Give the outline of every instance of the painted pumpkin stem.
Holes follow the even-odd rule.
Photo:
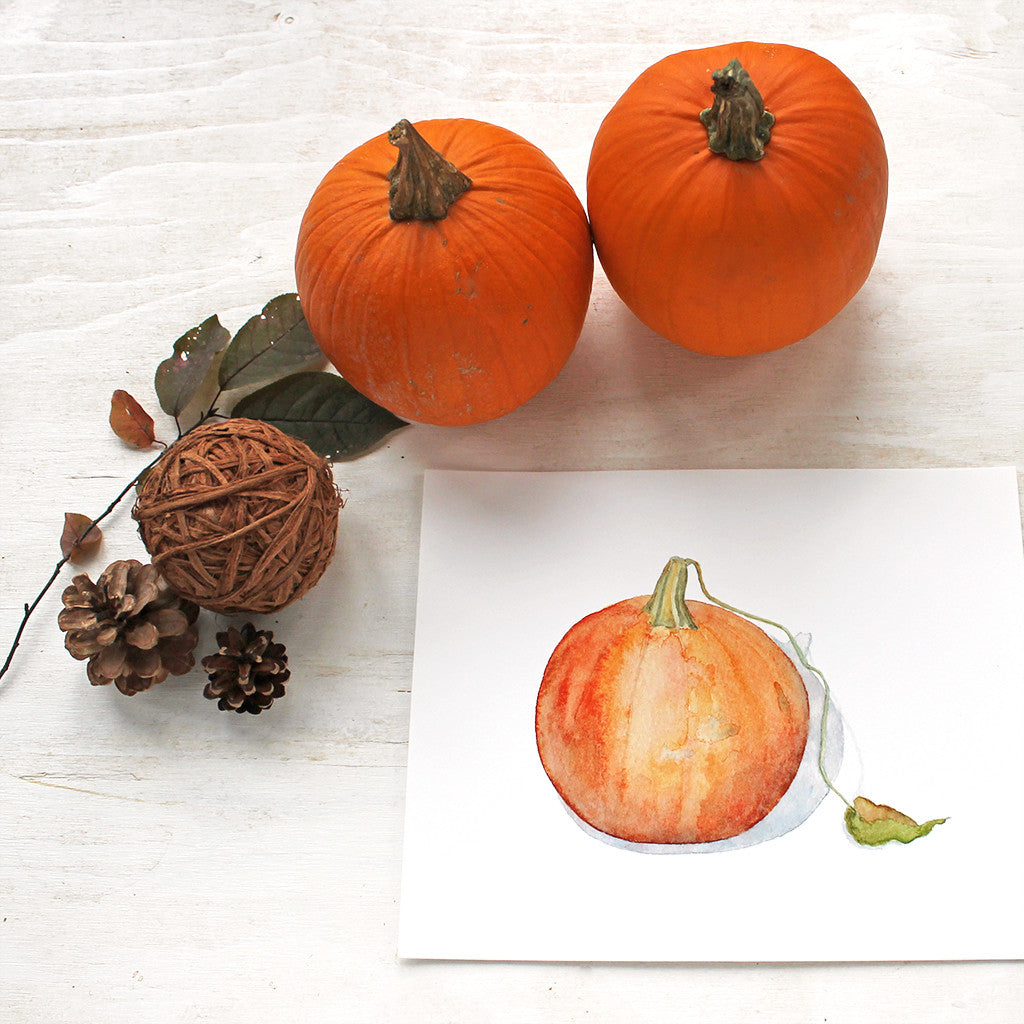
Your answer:
[[[428,144],[408,120],[402,119],[388,133],[388,141],[398,148],[398,159],[387,175],[389,182],[389,215],[393,221],[418,220],[439,220],[445,218],[452,203],[472,186],[471,180]]]
[[[761,95],[738,59],[734,58],[723,68],[713,72],[711,90],[715,97],[712,106],[700,113],[700,120],[708,130],[709,150],[733,160],[761,160],[776,118],[765,109]]]
[[[693,564],[691,560],[674,557],[667,563],[649,600],[644,609],[648,615],[652,625],[675,629],[698,629],[697,625],[685,603],[685,592],[687,584],[688,564]]]

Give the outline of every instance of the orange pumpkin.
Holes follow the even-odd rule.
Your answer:
[[[809,717],[807,693],[800,674],[784,652],[756,624],[717,605],[685,600],[686,560],[674,558],[667,565],[652,596],[627,599],[588,616],[573,626],[558,644],[545,669],[536,704],[536,739],[541,762],[556,790],[578,817],[600,832],[635,843],[682,844],[709,842],[740,835],[766,816],[785,794],[799,767],[807,740]]]
[[[405,121],[348,154],[330,170],[313,195],[301,223],[296,256],[296,286],[313,336],[336,368],[356,389],[401,418],[431,424],[470,424],[498,417],[525,403],[557,376],[574,348],[587,312],[593,274],[593,251],[586,214],[577,195],[550,159],[532,144],[506,129],[474,120],[448,119],[411,124]]]
[[[647,69],[624,93],[601,124],[593,145],[587,180],[588,206],[598,257],[614,290],[642,322],[663,336],[698,353],[733,356],[773,350],[805,338],[833,318],[860,289],[873,265],[882,231],[887,195],[888,166],[882,137],[870,107],[853,83],[827,59],[794,46],[743,42],[673,54]]]

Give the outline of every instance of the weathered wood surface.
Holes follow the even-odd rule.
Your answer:
[[[148,457],[123,446],[106,426],[111,391],[124,387],[155,411],[151,374],[176,337],[214,312],[233,330],[276,294],[292,290],[296,226],[314,185],[338,157],[403,117],[470,116],[508,126],[545,149],[583,196],[589,145],[605,111],[641,69],[670,52],[707,43],[754,37],[807,45],[838,63],[869,98],[887,141],[891,167],[890,212],[871,280],[839,318],[803,344],[754,360],[718,361],[690,354],[650,334],[623,308],[598,270],[589,321],[569,366],[541,396],[502,420],[468,429],[409,427],[367,458],[335,467],[346,496],[337,560],[309,597],[272,619],[294,669],[289,696],[260,718],[222,715],[201,697],[198,673],[131,700],[89,686],[55,626],[60,585],[39,605],[0,695],[0,1014],[9,1022],[414,1022],[729,1022],[1018,1022],[1024,1001],[1021,964],[706,966],[399,963],[395,951],[421,486],[424,467],[500,469],[1024,465],[1022,26],[1011,3],[797,3],[773,11],[746,0],[722,7],[675,2],[341,3],[136,3],[9,0],[0,6],[0,304],[5,312],[0,383],[0,637],[6,650],[22,611],[54,565],[64,510],[98,513]],[[834,892],[802,894],[794,908],[813,928],[841,927],[841,914],[871,910],[837,878]],[[145,555],[125,506],[112,517],[93,574],[114,558]],[[158,415],[160,437],[173,437],[173,425]]]

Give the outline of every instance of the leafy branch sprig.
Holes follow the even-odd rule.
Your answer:
[[[175,421],[179,439],[214,416],[260,419],[305,442],[312,450],[332,461],[351,459],[370,451],[386,436],[407,424],[365,397],[337,374],[313,367],[322,366],[325,358],[309,331],[297,294],[285,293],[271,300],[232,337],[215,314],[181,336],[174,344],[172,354],[157,366],[154,383],[160,408]],[[64,566],[98,544],[102,536],[99,526],[163,456],[163,451],[132,478],[100,515],[92,519],[67,512],[61,557],[36,597],[23,605],[23,615],[0,673],[1,679],[9,669],[31,616],[58,578]],[[110,424],[117,436],[139,450],[166,443],[156,440],[154,420],[130,393],[118,389],[112,396]],[[212,399],[201,404],[192,424],[183,428],[183,420],[205,390],[213,390]],[[236,399],[227,413],[217,408],[227,395],[255,387]]]
[[[356,391],[351,385],[337,374],[313,369],[324,364],[324,356],[311,335],[297,295],[288,292],[268,302],[261,313],[249,319],[232,338],[215,314],[176,340],[172,355],[158,365],[154,383],[161,409],[175,420],[181,437],[183,416],[203,388],[214,387],[215,392],[205,411],[189,429],[215,415],[225,415],[217,409],[222,398],[230,392],[258,387],[235,401],[229,415],[263,420],[304,441],[315,451],[332,460],[352,458],[365,453],[387,435],[406,424]]]

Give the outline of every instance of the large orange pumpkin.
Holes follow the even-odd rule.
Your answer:
[[[754,623],[717,605],[685,600],[686,560],[674,558],[667,565],[652,596],[627,599],[588,616],[569,629],[549,659],[538,694],[535,719],[537,745],[542,765],[558,793],[579,818],[600,832],[635,843],[686,844],[716,841],[741,834],[765,817],[786,793],[799,767],[808,738],[808,695],[799,672],[781,649]]]
[[[508,130],[472,119],[445,119],[410,124],[406,120],[345,156],[319,184],[302,219],[296,253],[297,290],[312,334],[337,369],[356,389],[401,418],[432,424],[470,424],[498,417],[528,401],[557,375],[574,349],[587,311],[593,275],[593,251],[586,214],[577,195],[552,161],[535,146]]]
[[[827,59],[794,46],[743,42],[672,54],[646,70],[612,107],[594,139],[587,181],[588,207],[598,256],[614,290],[641,321],[668,339],[700,353],[735,356],[777,349],[806,337],[832,319],[864,284],[876,256],[886,207],[888,166],[882,137],[870,107],[853,83]]]

